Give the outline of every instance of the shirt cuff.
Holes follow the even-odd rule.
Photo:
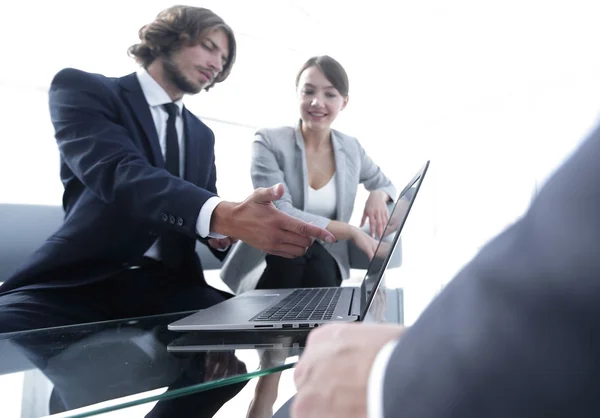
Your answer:
[[[367,392],[367,418],[384,418],[383,407],[383,390],[385,373],[389,361],[398,343],[397,339],[389,342],[379,351],[371,368],[368,379]]]
[[[213,196],[207,200],[204,204],[201,209],[198,217],[196,226],[196,230],[199,236],[203,238],[226,238],[226,236],[216,233],[210,232],[210,225],[212,214],[215,208],[218,204],[222,202],[221,198],[217,196]]]

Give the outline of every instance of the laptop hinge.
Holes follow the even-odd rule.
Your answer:
[[[360,288],[355,288],[354,290],[353,288],[352,296],[349,313],[350,316],[356,316],[359,320],[360,318],[361,311],[360,308]]]

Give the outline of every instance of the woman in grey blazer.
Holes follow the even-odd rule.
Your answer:
[[[395,197],[396,191],[391,182],[368,156],[356,138],[344,134],[329,127],[348,102],[349,83],[345,70],[337,61],[328,56],[311,57],[303,66],[295,79],[299,103],[300,119],[296,126],[259,130],[252,145],[252,159],[251,174],[254,187],[268,187],[281,182],[285,187],[285,194],[274,204],[281,210],[295,217],[327,229],[338,239],[331,245],[315,242],[305,256],[291,259],[264,254],[242,242],[233,249],[221,272],[222,278],[235,292],[253,287],[262,288],[316,287],[336,286],[349,277],[348,241],[350,240],[371,259],[378,243],[375,238],[381,235],[388,219],[387,202]],[[354,206],[357,189],[360,183],[371,192],[364,209],[361,225],[369,221],[371,236],[349,223]],[[248,273],[260,264],[265,259],[266,267],[256,286],[244,282]]]
[[[348,244],[350,240],[371,259],[378,243],[374,237],[381,236],[388,219],[387,202],[395,197],[396,191],[391,182],[369,157],[356,139],[331,128],[331,124],[348,103],[348,78],[342,66],[330,56],[311,57],[303,66],[295,79],[299,103],[300,119],[296,126],[259,130],[254,139],[251,172],[254,187],[268,187],[281,182],[286,190],[283,197],[274,203],[281,210],[292,216],[327,229],[336,237],[336,242],[330,245],[314,242],[304,256],[290,259],[274,255],[264,255],[241,241],[234,248],[222,270],[222,278],[236,292],[253,286],[240,284],[240,279],[265,259],[266,266],[255,287],[260,289],[339,286],[343,279],[348,278],[350,269]],[[273,404],[277,396],[278,373],[258,379],[255,396],[248,412],[248,417],[255,418],[271,416]],[[369,221],[371,235],[349,224],[359,183],[371,192],[364,209],[361,225]],[[272,362],[278,359],[263,357],[262,362]]]

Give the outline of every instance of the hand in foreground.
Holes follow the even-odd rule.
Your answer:
[[[212,238],[208,239],[208,244],[214,249],[221,250],[225,250],[239,240],[236,240],[238,239],[226,237],[228,238],[217,239],[219,238]]]
[[[257,188],[243,203],[222,202],[217,205],[213,212],[211,220],[211,231],[241,240],[254,247],[271,254],[288,258],[292,258],[303,255],[316,239],[331,243],[335,242],[335,237],[331,233],[324,229],[297,219],[277,209],[272,202],[281,198],[284,192],[283,184],[278,184],[269,188]]]
[[[373,237],[382,237],[384,230],[389,218],[389,215],[386,203],[389,199],[389,197],[384,191],[376,190],[371,192],[365,204],[365,207],[360,225],[361,228],[367,219],[369,220],[370,234]]]
[[[295,369],[294,378],[298,391],[291,409],[291,418],[314,418],[319,417],[338,418],[363,418],[367,416],[367,384],[371,367],[379,350],[389,341],[399,338],[404,331],[404,326],[389,324],[364,324],[340,324],[328,325],[312,331],[308,338],[307,346]]]

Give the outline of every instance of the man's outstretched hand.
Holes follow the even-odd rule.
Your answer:
[[[271,254],[288,258],[292,258],[303,255],[315,239],[331,243],[335,241],[334,236],[326,230],[293,217],[277,209],[272,202],[281,198],[285,190],[281,183],[268,188],[258,188],[245,200],[240,203],[227,202],[223,201],[217,205],[213,212],[211,220],[211,231],[241,240],[254,247]]]

